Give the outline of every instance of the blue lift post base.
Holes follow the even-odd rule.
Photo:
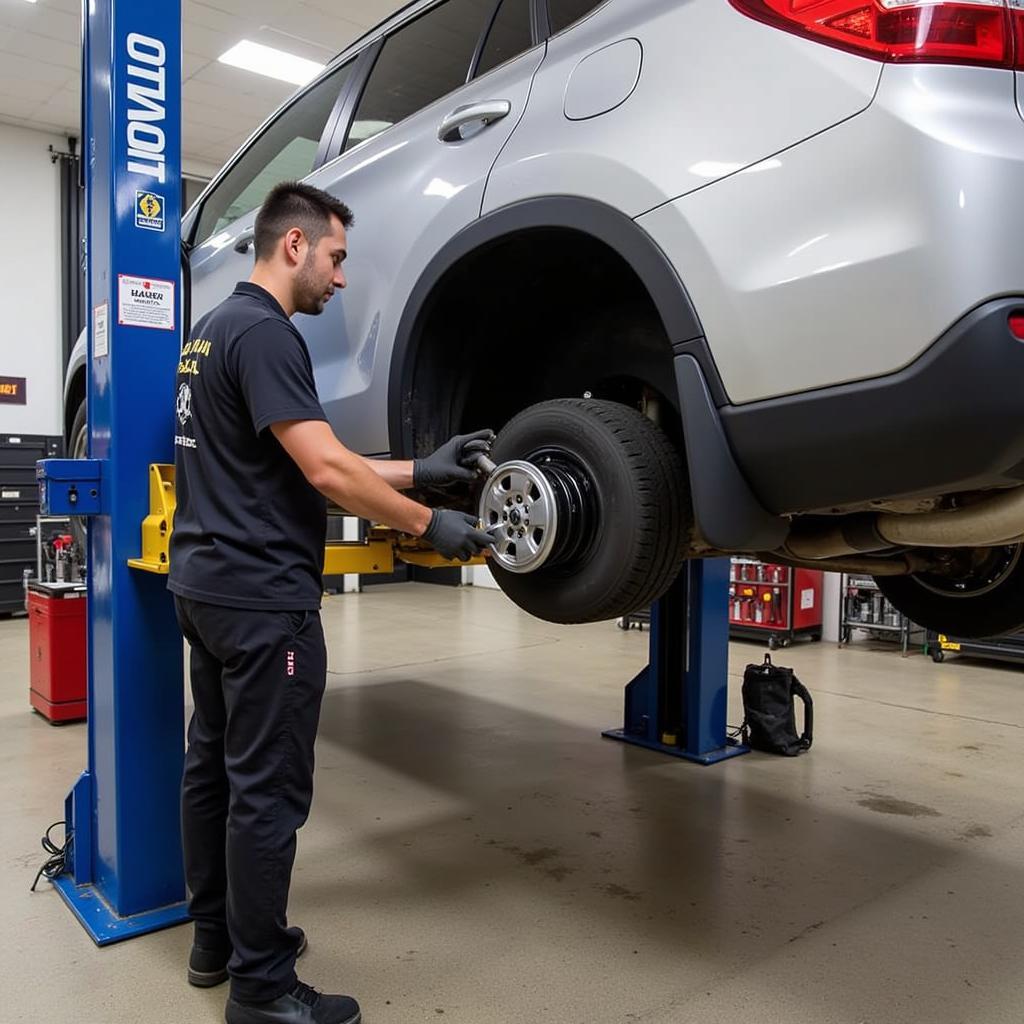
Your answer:
[[[650,662],[626,688],[623,727],[603,732],[604,737],[707,766],[748,753],[750,748],[728,736],[727,715],[728,681],[728,600],[729,559],[689,561],[671,588],[651,609]]]
[[[710,766],[750,752],[750,748],[736,740],[728,739],[725,747],[703,753],[691,753],[677,745],[671,745],[655,741],[650,741],[641,736],[628,734],[624,729],[615,729],[602,732],[603,737],[640,747],[705,766]]]
[[[106,902],[97,888],[90,884],[79,886],[69,874],[64,874],[53,880],[53,885],[69,908],[98,946],[104,946],[152,932],[186,923],[189,919],[187,903],[181,902],[128,917],[120,917]]]

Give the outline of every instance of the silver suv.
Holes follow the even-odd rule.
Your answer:
[[[477,509],[500,538],[491,571],[518,605],[553,622],[612,618],[659,597],[687,557],[754,551],[793,564],[873,574],[894,603],[919,623],[962,636],[997,634],[1024,625],[1024,0],[929,2],[882,0],[419,0],[365,35],[269,119],[224,168],[184,218],[194,318],[216,304],[250,271],[253,221],[266,191],[279,180],[303,178],[342,197],[357,212],[347,290],[318,318],[297,318],[310,347],[322,401],[340,438],[360,453],[411,456],[466,428],[499,427],[498,472],[474,493],[445,497]],[[84,349],[80,344],[67,385],[68,432],[81,438]]]

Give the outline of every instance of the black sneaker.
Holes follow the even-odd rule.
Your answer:
[[[227,965],[232,953],[231,948],[226,951],[206,949],[194,943],[190,953],[188,968],[188,982],[194,986],[204,988],[214,987],[228,980]],[[297,929],[300,933],[301,939],[296,956],[301,957],[307,948],[307,940],[304,931]]]
[[[273,1001],[255,1004],[240,1003],[229,998],[225,1011],[225,1024],[361,1024],[361,1012],[358,1003],[350,996],[321,994],[299,981],[291,992]]]

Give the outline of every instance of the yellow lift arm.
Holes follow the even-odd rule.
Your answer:
[[[358,574],[389,574],[393,572],[396,560],[423,568],[440,568],[487,564],[483,555],[464,563],[447,559],[420,540],[386,528],[373,527],[365,541],[329,542],[325,548],[323,571],[325,575]],[[130,568],[166,575],[169,570],[169,545],[176,503],[174,469],[173,465],[151,464],[149,468],[150,513],[142,521],[142,556],[128,561]]]

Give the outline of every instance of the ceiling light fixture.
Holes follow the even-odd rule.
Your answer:
[[[297,85],[303,85],[310,81],[323,70],[324,65],[280,50],[244,39],[218,58],[219,62],[269,77]]]

